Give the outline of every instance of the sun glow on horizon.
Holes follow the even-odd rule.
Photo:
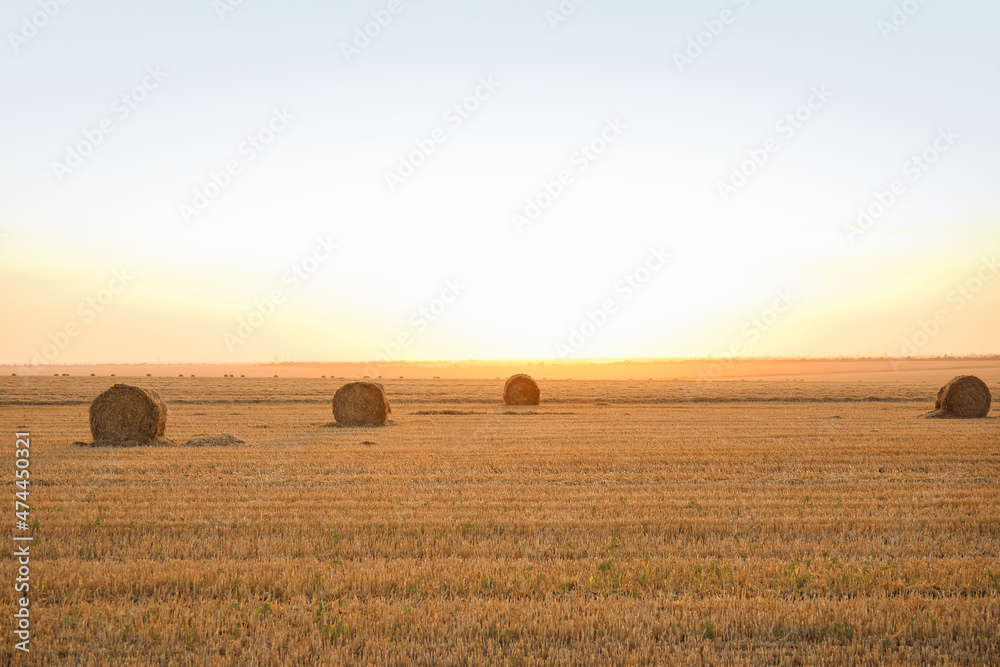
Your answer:
[[[350,6],[313,8],[307,18],[286,8],[245,5],[224,20],[187,4],[159,10],[157,21],[126,3],[108,0],[116,18],[95,26],[69,7],[0,70],[0,83],[20,94],[3,108],[6,153],[0,158],[0,277],[9,324],[0,335],[0,363],[73,363],[171,361],[243,363],[286,355],[300,360],[547,359],[901,354],[911,346],[921,355],[990,352],[1000,320],[994,253],[1000,237],[996,230],[1000,89],[984,84],[984,73],[1000,56],[988,27],[1000,8],[983,3],[974,14],[931,5],[887,39],[876,28],[885,11],[856,0],[817,10],[792,3],[733,3],[736,21],[687,65],[674,58],[712,17],[697,2],[664,8],[635,1],[583,8],[555,29],[525,0],[463,11],[443,0],[408,6],[372,44],[346,59],[338,46],[366,16]],[[85,76],[65,70],[69,58]]]

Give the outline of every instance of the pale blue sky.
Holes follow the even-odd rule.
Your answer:
[[[588,0],[554,30],[545,17],[559,2],[401,1],[402,11],[349,63],[341,45],[389,2],[328,3],[247,1],[220,20],[211,0],[155,4],[73,0],[16,50],[10,42],[40,3],[14,0],[0,9],[0,122],[0,272],[6,285],[0,307],[32,313],[29,325],[0,333],[1,361],[21,361],[76,315],[76,305],[99,289],[115,267],[134,267],[137,281],[59,356],[59,361],[144,361],[160,353],[171,361],[251,361],[283,352],[294,358],[368,359],[410,326],[411,315],[458,275],[470,289],[405,351],[402,358],[550,358],[624,274],[639,265],[651,244],[669,246],[674,261],[579,348],[578,357],[705,356],[725,353],[780,289],[794,288],[803,296],[747,354],[896,353],[917,325],[998,246],[1000,6],[980,0],[927,3],[887,40],[877,27],[897,3],[880,0],[805,3],[788,0],[651,2]],[[335,235],[343,249],[246,341],[231,349],[224,338],[322,233]],[[628,128],[524,234],[518,234],[511,218],[615,117]],[[921,353],[977,352],[995,341],[1000,279],[986,287]],[[870,230],[851,243],[844,228],[903,172],[904,164],[949,126],[960,137]],[[178,211],[228,160],[241,159],[240,142],[266,126],[276,108],[295,118],[190,225]],[[775,123],[802,105],[818,85],[834,94],[726,203],[717,186],[752,151],[779,134]],[[448,137],[396,192],[387,188],[384,174],[439,126]],[[52,165],[106,117],[116,129],[61,183]],[[679,72],[673,56],[726,9],[736,17],[693,64]],[[123,121],[112,112],[112,102],[141,82],[148,67],[160,67],[168,77]],[[474,92],[481,77],[493,77],[500,85],[458,129],[444,121],[448,108]],[[152,329],[145,324],[154,312],[170,324]]]

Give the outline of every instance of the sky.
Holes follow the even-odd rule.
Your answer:
[[[1000,5],[986,0],[808,3],[785,0],[692,1],[516,0],[492,3],[427,0],[337,3],[191,0],[152,4],[107,0],[10,0],[0,11],[0,311],[0,364],[251,362],[275,359],[329,361],[962,354],[999,351],[1000,133]]]

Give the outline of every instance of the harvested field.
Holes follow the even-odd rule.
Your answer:
[[[699,384],[696,402],[684,401],[686,382],[539,382],[546,399],[525,420],[499,401],[496,381],[383,381],[393,406],[393,426],[381,429],[329,429],[330,380],[143,378],[170,406],[170,437],[181,443],[206,433],[231,433],[245,445],[88,450],[71,444],[89,437],[86,400],[116,381],[108,378],[0,377],[0,415],[9,435],[25,426],[32,434],[33,581],[39,586],[33,608],[33,664],[158,664],[167,655],[171,664],[599,665],[664,664],[996,664],[1000,644],[1000,419],[922,421],[941,383],[732,382]],[[7,548],[0,563],[11,581],[17,564]],[[10,618],[13,592],[8,586],[1,611]],[[12,471],[13,447],[5,447],[3,465]]]

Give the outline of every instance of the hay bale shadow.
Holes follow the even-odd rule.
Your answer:
[[[158,439],[145,440],[141,441],[135,440],[96,440],[92,442],[77,441],[72,444],[75,446],[89,448],[123,449],[138,448],[163,447],[175,447],[179,444],[175,441],[164,438],[156,438]]]
[[[104,440],[89,442],[78,441],[73,443],[74,446],[89,448],[123,449],[161,447],[175,448],[184,447],[214,447],[237,446],[246,445],[245,441],[230,434],[213,435],[199,434],[182,443],[172,439],[160,438],[144,441],[131,440],[125,441],[116,440],[112,441]]]
[[[245,441],[230,434],[212,435],[197,435],[181,446],[187,447],[220,447],[246,445]]]
[[[320,428],[329,428],[353,430],[358,430],[371,429],[371,430],[384,428],[395,425],[395,420],[387,420],[384,424],[361,426],[356,426],[334,422],[329,422],[321,425]]]
[[[936,419],[949,420],[970,421],[995,420],[995,417],[968,417],[956,414],[946,410],[934,410],[923,414],[920,418],[925,419]]]

